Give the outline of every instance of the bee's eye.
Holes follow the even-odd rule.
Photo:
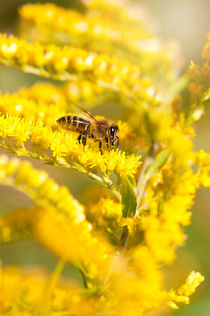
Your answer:
[[[115,128],[114,127],[110,127],[110,136],[113,137],[114,137],[115,133]]]

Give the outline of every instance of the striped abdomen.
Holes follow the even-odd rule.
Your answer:
[[[77,132],[82,134],[85,128],[89,125],[89,121],[83,118],[78,116],[74,116],[68,115],[69,116],[64,116],[57,120],[57,123],[64,129],[71,130],[69,131]]]

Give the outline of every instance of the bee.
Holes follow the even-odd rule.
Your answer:
[[[79,135],[77,139],[79,143],[83,142],[82,143],[84,147],[86,145],[87,137],[94,139],[94,141],[99,143],[99,150],[102,155],[102,143],[106,144],[108,151],[113,150],[116,142],[117,146],[118,153],[119,151],[119,129],[117,125],[113,122],[109,120],[98,120],[93,117],[90,113],[79,106],[75,104],[74,111],[79,115],[67,115],[60,118],[56,121],[61,128],[74,132],[79,133]]]

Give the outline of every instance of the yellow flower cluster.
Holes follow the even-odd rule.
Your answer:
[[[73,263],[81,272],[85,274],[85,286],[91,289],[97,290],[104,281],[109,272],[110,267],[110,263],[114,255],[114,248],[111,247],[103,237],[103,235],[92,232],[92,225],[86,221],[83,221],[78,223],[61,214],[55,209],[47,209],[39,214],[39,219],[37,223],[35,223],[35,231],[40,241],[58,256],[69,262]],[[83,246],[85,244],[85,252]],[[53,234],[54,238],[51,238]]]
[[[73,218],[78,222],[85,220],[84,214],[84,210],[82,206],[74,199],[65,186],[58,186],[54,180],[50,179],[45,171],[41,170],[35,170],[28,161],[22,162],[16,158],[9,160],[7,156],[1,154],[0,159],[0,165],[1,175],[0,180],[2,183],[4,182],[8,185],[14,186],[27,194],[39,204],[45,207],[50,205],[55,207],[62,212],[66,214],[71,218]]]
[[[192,293],[194,293],[197,286],[202,282],[203,282],[204,278],[199,272],[192,271],[187,278],[185,284],[180,287],[177,292],[178,292],[179,295],[183,295],[188,296],[192,295]]]
[[[56,118],[60,118],[60,115],[65,114],[66,102],[61,103],[57,102],[45,102],[42,100],[34,100],[33,95],[29,97],[30,96],[24,97],[25,91],[13,95],[8,94],[4,95],[5,96],[0,95],[0,112],[5,115],[7,114],[11,115],[15,115],[26,119],[30,118],[30,121],[40,121],[47,125],[52,126],[56,126]],[[47,91],[49,88],[46,87]],[[44,96],[41,97],[44,99]]]
[[[28,99],[28,100],[32,100],[37,103],[40,101],[44,103],[53,104],[55,108],[56,107],[57,107],[61,110],[66,109],[67,107],[67,101],[65,95],[60,87],[56,86],[51,83],[38,82],[40,83],[36,83],[32,86],[27,88],[22,88],[18,93],[14,93],[13,96],[15,96]],[[5,96],[9,96],[8,92]]]
[[[131,242],[136,243],[142,243],[142,234],[144,237],[144,243],[151,253],[154,261],[159,264],[169,264],[173,262],[176,255],[175,251],[177,247],[183,244],[185,237],[182,227],[190,224],[191,220],[191,214],[189,210],[193,204],[197,187],[199,186],[198,178],[199,174],[195,173],[190,169],[186,172],[180,175],[173,171],[167,163],[162,169],[160,173],[155,175],[147,184],[146,195],[142,197],[139,207],[138,215],[133,219],[131,218],[127,218],[122,221],[124,226],[127,225],[130,235]]]
[[[54,45],[42,45],[39,43],[31,44],[22,39],[18,39],[13,36],[7,37],[4,35],[0,35],[0,61],[5,64],[17,67],[25,71],[40,75],[46,77],[51,77],[60,80],[69,80],[79,78],[86,76],[90,78],[98,84],[107,86],[115,91],[121,90],[122,86],[123,92],[132,97],[131,89],[138,84],[140,74],[139,67],[128,62],[126,60],[104,54],[99,54],[82,49],[73,47],[65,47],[61,48]],[[129,82],[127,79],[129,76]]]
[[[31,87],[22,89],[16,93],[11,94],[7,93],[4,95],[0,94],[1,110],[2,113],[8,113],[26,117],[26,118],[31,116],[46,123],[50,125],[55,124],[53,118],[58,119],[57,113],[59,110],[59,115],[65,114],[72,111],[72,102],[78,104],[85,104],[85,107],[89,108],[109,102],[115,102],[128,108],[132,106],[136,108],[136,104],[132,103],[130,99],[121,98],[119,93],[104,86],[100,86],[88,80],[74,80],[65,82],[62,86],[58,87],[55,85],[48,83],[36,83]],[[139,87],[141,91],[141,102],[140,106],[145,107],[151,103],[159,104],[159,101],[154,99],[150,92],[152,82],[143,78]],[[45,112],[41,112],[42,107],[44,109],[49,106],[48,117]],[[26,108],[26,106],[28,101],[34,101],[30,103],[30,107]],[[9,111],[6,112],[7,105]],[[154,85],[152,89],[155,89]],[[127,125],[125,129],[128,129]]]
[[[126,157],[124,153],[118,154],[114,151],[104,153],[102,156],[99,151],[95,151],[87,145],[85,150],[81,150],[82,145],[78,144],[75,138],[70,134],[63,132],[53,131],[49,126],[44,126],[42,122],[38,122],[35,124],[30,121],[21,119],[16,116],[0,116],[0,136],[1,142],[0,147],[4,148],[22,156],[26,156],[38,158],[59,165],[66,167],[72,166],[78,170],[87,174],[107,186],[112,186],[112,181],[105,178],[109,176],[111,172],[115,172],[118,176],[130,175],[134,174],[140,164],[139,157],[131,156]],[[97,174],[100,172],[104,174],[104,179]]]
[[[62,90],[51,84],[37,84],[28,89],[24,89],[17,93],[11,94],[6,93],[4,96],[0,94],[0,112],[5,115],[9,115],[21,117],[28,121],[28,117],[31,121],[38,122],[39,120],[41,125],[42,124],[50,126],[54,129],[58,129],[58,125],[55,121],[60,117],[66,115],[67,112],[73,112],[73,104],[67,102],[71,100],[75,101],[73,94],[69,95],[66,89],[71,89],[70,85],[74,85],[73,90],[77,83],[68,83],[68,85],[63,86]],[[131,152],[136,152],[143,144],[142,140],[136,136],[131,127],[127,122],[118,121],[117,124],[120,131],[120,143],[122,149]],[[78,97],[80,94],[78,91]]]
[[[83,268],[88,265],[90,265],[88,277],[91,279],[99,275],[99,271],[103,271],[104,277],[100,273],[100,278],[104,279],[108,272],[109,266],[109,262],[113,255],[113,250],[111,250],[108,244],[102,241],[102,238],[98,239],[91,233],[92,227],[85,219],[84,210],[82,206],[72,197],[67,188],[63,186],[59,187],[53,180],[49,178],[45,172],[36,170],[27,162],[22,163],[17,159],[8,160],[6,156],[0,156],[0,161],[1,181],[20,190],[31,197],[35,202],[43,208],[32,210],[32,215],[28,210],[28,214],[24,211],[18,211],[13,214],[9,215],[2,219],[1,225],[4,239],[6,243],[8,239],[12,240],[11,231],[15,239],[15,232],[14,221],[20,215],[16,227],[17,231],[19,224],[27,228],[32,226],[32,231],[34,230],[40,240],[58,255],[76,265],[83,264]],[[85,243],[88,248],[89,258],[81,246]],[[93,271],[91,273],[91,266]]]
[[[32,235],[32,226],[36,213],[31,210],[26,209],[22,208],[19,208],[14,211],[8,213],[0,218],[0,239],[1,244],[8,243],[30,238]]]
[[[138,19],[135,20],[126,12],[130,9],[128,4],[124,8],[117,3],[105,2],[102,4],[100,1],[89,4],[85,3],[88,9],[86,14],[81,14],[73,10],[66,10],[51,4],[39,5],[41,4],[28,4],[22,7],[19,13],[22,21],[20,28],[20,35],[30,40],[37,40],[47,43],[51,42],[61,44],[75,44],[75,42],[81,47],[90,47],[91,51],[99,52],[103,51],[113,55],[123,56],[126,59],[140,66],[141,71],[147,75],[152,74],[155,67],[157,71],[156,77],[163,80],[163,76],[160,76],[161,72],[166,73],[170,79],[174,78],[175,73],[173,68],[175,63],[177,64],[177,59],[174,55],[175,47],[163,45],[154,36],[145,26],[147,13],[141,8],[139,11]],[[113,15],[116,9],[118,13]],[[152,20],[150,17],[150,26]],[[67,23],[71,20],[71,24]]]
[[[189,84],[189,89],[192,94],[191,97],[192,97],[192,101],[196,101],[196,97],[198,101],[198,99],[205,93],[205,96],[202,97],[209,97],[209,87],[210,79],[209,75],[210,71],[209,61],[210,57],[210,33],[209,33],[207,38],[208,42],[206,44],[203,49],[202,56],[205,61],[206,62],[200,68],[199,65],[194,65],[192,62],[188,70],[188,74],[194,83],[194,88],[196,88],[193,95],[193,84]],[[195,85],[197,82],[197,88]]]
[[[85,225],[83,215],[78,213],[80,207],[77,202],[72,200],[72,206],[65,199],[64,188],[60,188],[51,180],[46,178],[46,174],[42,172],[34,170],[28,163],[21,163],[15,159],[8,162],[4,155],[1,159],[1,170],[4,170],[4,176],[10,185],[14,185],[28,194],[42,205],[49,206],[45,209],[34,209],[32,215],[19,211],[10,218],[7,215],[7,225],[14,226],[15,217],[18,216],[20,223],[23,217],[25,225],[30,218],[29,224],[29,228],[33,222],[33,229],[38,236],[38,238],[54,252],[66,260],[70,261],[77,265],[79,259],[83,263],[83,267],[88,266],[88,272],[86,273],[87,279],[92,280],[97,276],[103,279],[107,275],[113,253],[106,243],[102,242],[101,236],[99,245],[98,240],[92,235],[89,240]],[[149,301],[149,288],[151,291],[151,286],[145,289],[145,285],[149,283],[146,278],[145,284],[132,277],[128,277],[122,269],[119,274],[119,263],[117,266],[118,272],[112,276],[114,289],[108,290],[109,299],[112,298],[114,307],[115,306],[116,316],[122,305],[122,298],[124,303],[125,311],[131,310],[133,312],[140,308],[143,300],[147,297],[147,304]],[[154,286],[158,286],[159,272],[154,264],[151,256],[144,258],[142,256],[147,256],[149,255],[148,251],[139,249],[138,252],[138,259],[144,260],[144,262],[150,262],[150,268],[146,270],[150,273],[149,277]],[[115,218],[120,217],[119,211],[116,215],[108,214],[111,201],[106,200],[103,202],[105,213],[107,218]],[[138,285],[138,295],[139,301],[136,306],[131,304],[128,294],[132,295],[135,291]],[[160,291],[159,296],[156,296],[156,302],[151,295],[150,307],[160,303],[162,295]],[[129,285],[126,291],[122,290],[122,284],[126,279]],[[76,222],[71,222],[74,218],[73,207],[76,207]],[[88,250],[85,254],[82,245],[84,241]],[[117,289],[119,296],[114,299],[112,297]],[[135,265],[138,261],[135,254]],[[56,206],[56,209],[51,207],[49,208],[50,205]],[[69,199],[68,195],[66,191],[66,197]],[[142,255],[140,258],[139,255],[143,251]],[[105,252],[106,256],[101,254]],[[2,181],[4,180],[2,175]]]
[[[90,221],[94,228],[98,230],[102,230],[110,235],[110,238],[117,242],[119,238],[121,231],[121,226],[122,216],[121,205],[119,202],[115,202],[113,199],[107,198],[103,198],[93,205],[93,203],[88,206],[86,212],[87,219]]]
[[[24,273],[17,268],[13,267],[5,269],[0,268],[0,284],[1,288],[0,297],[0,315],[9,315],[8,312],[15,316],[28,316],[34,314],[40,315],[46,314],[50,310],[57,315],[64,315],[68,314],[77,315],[93,315],[97,310],[97,301],[93,299],[92,300],[85,296],[79,288],[75,289],[75,284],[69,284],[68,286],[62,283],[54,284],[53,278],[49,280],[49,276],[43,271],[30,271]],[[49,292],[45,292],[47,288]]]
[[[209,98],[209,43],[204,47],[203,57],[206,61],[202,68],[192,63],[188,72],[189,86],[186,77],[176,79],[179,69],[175,47],[161,43],[148,28],[149,18],[140,7],[131,7],[126,1],[108,0],[84,0],[85,13],[64,9],[51,4],[27,4],[20,9],[20,38],[0,34],[0,63],[21,69],[25,72],[61,81],[60,87],[48,82],[36,84],[12,94],[0,94],[0,147],[18,156],[32,157],[57,166],[72,168],[87,175],[101,185],[89,192],[86,206],[79,203],[71,194],[66,186],[60,186],[43,171],[34,169],[28,161],[22,162],[15,158],[9,160],[6,155],[0,156],[0,182],[24,193],[32,199],[35,205],[28,209],[18,208],[0,217],[0,237],[3,244],[33,237],[53,252],[60,260],[51,278],[41,271],[21,271],[17,268],[0,269],[0,315],[57,315],[148,316],[166,306],[177,310],[179,303],[188,304],[191,295],[204,278],[199,272],[192,271],[184,284],[177,290],[164,291],[163,266],[173,262],[176,255],[176,248],[185,242],[184,227],[190,224],[191,216],[190,209],[194,201],[197,188],[201,185],[210,187],[210,155],[202,151],[194,153],[192,138],[194,131],[190,125],[201,116],[203,107]],[[72,112],[72,102],[84,103],[89,108],[103,104],[119,105],[120,120],[115,123],[119,126],[120,152],[104,150],[100,153],[94,141],[89,138],[85,147],[77,142],[78,134],[61,130],[55,120]],[[81,273],[84,284],[72,284],[67,280],[59,279],[64,264],[72,264]],[[188,87],[192,103],[187,114],[182,105],[188,101],[181,94]]]
[[[11,315],[18,316],[22,315],[26,316],[31,315],[31,312],[39,314],[44,314],[49,310],[56,314],[61,315],[69,314],[76,315],[86,315],[88,316],[97,314],[102,306],[105,308],[105,312],[110,313],[110,306],[106,304],[106,297],[100,301],[97,301],[97,298],[91,298],[83,294],[81,289],[77,288],[75,292],[75,284],[70,284],[66,285],[53,279],[48,279],[48,275],[42,271],[33,271],[24,273],[13,267],[14,268],[0,269],[0,283],[1,287],[0,298],[0,312],[3,316],[9,310],[14,310]],[[145,315],[140,308],[140,302],[132,306],[128,304],[128,294],[136,296],[134,297],[139,297],[139,291],[146,296],[151,296],[151,303],[150,307],[158,303],[154,296],[154,292],[149,292],[144,289],[144,284],[135,283],[133,279],[133,285],[131,282],[131,277],[126,279],[122,277],[116,284],[115,288],[119,294],[118,311],[111,315],[118,315],[119,311],[123,315],[132,315],[136,314],[140,315]],[[178,295],[171,291],[170,294],[163,293],[162,296],[162,300],[171,299],[168,303],[172,308],[177,309],[176,303],[187,301],[187,298],[183,295]],[[202,280],[202,277],[197,273],[193,272],[188,278],[186,283],[184,286],[188,288],[188,291],[192,291]],[[113,295],[112,307],[117,304],[117,297]],[[51,289],[49,293],[46,294],[46,288]],[[56,269],[53,277],[57,277],[57,273]],[[128,286],[123,286],[125,280]],[[131,292],[131,283],[133,287],[133,292]],[[157,291],[156,296],[161,296]]]
[[[85,104],[88,108],[114,101],[114,100],[119,103],[126,106],[128,102],[125,98],[120,98],[120,95],[115,91],[106,87],[89,80],[81,79],[82,80],[74,81],[67,81],[63,86],[62,92],[63,92],[67,100],[68,101],[72,101],[75,103]]]
[[[190,224],[191,218],[191,214],[189,210],[193,204],[196,191],[200,184],[199,179],[200,173],[194,171],[193,164],[192,142],[181,134],[172,132],[174,133],[170,136],[171,142],[168,146],[171,150],[167,162],[161,167],[155,169],[155,163],[157,164],[158,160],[154,160],[145,175],[148,180],[146,188],[146,194],[141,197],[137,214],[141,214],[132,219],[125,219],[125,224],[127,224],[130,233],[134,241],[140,239],[137,237],[143,234],[145,243],[152,253],[157,263],[170,264],[176,257],[175,251],[177,247],[183,244],[185,237],[181,226],[186,226]],[[155,170],[155,175],[151,175]],[[159,157],[162,157],[160,152]]]
[[[170,301],[168,302],[168,306],[172,308],[173,309],[178,309],[178,307],[176,303],[182,303],[189,304],[189,296],[191,296],[193,292],[194,293],[196,288],[200,285],[200,283],[204,281],[204,277],[198,272],[192,271],[187,278],[184,284],[177,290],[177,295],[176,292],[173,290],[171,290],[167,295]]]
[[[189,118],[188,117],[189,122],[199,120],[202,115],[204,111],[204,106],[207,101],[209,101],[210,97],[210,67],[209,63],[210,49],[210,32],[208,35],[208,41],[206,45],[205,45],[203,49],[202,56],[205,62],[204,62],[202,66],[198,64],[191,63],[187,72],[187,76],[190,81],[188,88],[190,94],[191,102],[191,107],[190,105],[191,112]]]
[[[205,152],[202,150],[201,150],[197,153],[195,153],[194,157],[194,161],[198,167],[199,168],[198,173],[198,178],[199,183],[205,187],[210,187],[210,154]]]
[[[40,32],[48,32],[45,39],[49,40],[53,36],[57,35],[57,40],[63,37],[58,36],[59,32],[66,34],[65,41],[71,42],[71,40],[79,35],[84,38],[80,37],[80,41],[84,41],[87,46],[91,40],[91,45],[94,38],[98,40],[100,43],[106,39],[106,44],[110,45],[110,41],[123,42],[123,40],[125,45],[136,41],[139,39],[148,37],[148,32],[140,23],[137,31],[133,26],[132,30],[127,30],[127,26],[123,23],[120,25],[121,29],[119,31],[119,25],[117,25],[116,20],[109,19],[110,25],[107,24],[107,19],[102,16],[99,16],[90,11],[86,16],[74,10],[65,10],[64,8],[58,7],[52,4],[47,4],[43,5],[37,4],[27,4],[21,8],[19,13],[22,21],[26,22],[21,26],[21,30],[26,33],[33,24]],[[71,19],[71,25],[67,22]],[[129,35],[131,37],[129,43]],[[36,34],[36,39],[38,35]]]

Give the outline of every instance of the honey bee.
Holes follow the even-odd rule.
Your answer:
[[[79,133],[79,135],[77,139],[80,144],[81,141],[84,147],[86,144],[87,137],[94,139],[95,142],[99,142],[99,150],[102,155],[102,143],[105,143],[109,151],[114,149],[115,142],[117,145],[117,149],[119,153],[119,129],[117,125],[113,122],[109,120],[97,120],[88,112],[79,106],[75,104],[74,111],[79,115],[67,115],[60,118],[56,121],[62,128],[68,130]]]

